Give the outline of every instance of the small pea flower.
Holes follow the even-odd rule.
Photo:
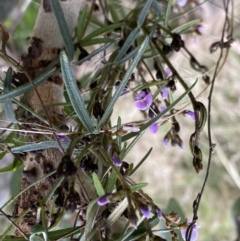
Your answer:
[[[71,142],[71,140],[68,136],[60,134],[57,134],[56,136],[59,141],[64,142]]]
[[[142,90],[138,96],[136,97],[135,106],[140,110],[145,110],[149,108],[151,106],[153,98],[151,93],[149,91],[149,94],[146,90]]]
[[[161,219],[163,216],[162,211],[159,209],[156,210],[158,218]]]
[[[113,160],[114,165],[120,167],[122,164],[122,162],[116,153],[113,153],[112,158],[112,162]]]
[[[110,199],[108,198],[112,195],[110,193],[106,193],[106,194],[102,196],[97,200],[97,204],[100,206],[103,206],[107,204],[108,203],[110,203]]]
[[[165,136],[163,140],[163,143],[164,147],[168,147],[167,146],[171,138],[171,135],[170,130]]]
[[[198,230],[199,226],[198,226],[195,224],[194,223],[190,239],[190,241],[196,241],[198,237]],[[186,240],[186,233],[187,229],[181,229],[181,234],[183,239]],[[187,222],[190,223],[192,222]]]
[[[153,123],[149,128],[151,133],[154,134],[156,134],[158,130],[158,123]]]
[[[158,114],[160,113],[158,108],[157,107],[155,103],[154,102],[151,106],[151,108],[149,108],[149,110],[148,114],[149,118],[153,118]],[[156,123],[158,122],[154,123],[149,127],[150,131],[152,134],[156,134],[158,130],[158,123]]]
[[[184,115],[192,119],[193,120],[195,120],[195,112],[188,110],[189,111],[185,111]]]
[[[140,210],[143,215],[146,219],[149,219],[151,214],[149,209],[147,205],[141,205]]]
[[[166,100],[168,97],[169,88],[167,86],[163,87],[163,89],[161,91],[162,96],[163,100]]]

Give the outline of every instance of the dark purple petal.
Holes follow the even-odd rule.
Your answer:
[[[165,86],[162,90],[161,92],[162,96],[162,97],[164,100],[167,99],[168,95],[168,87]]]
[[[119,157],[114,153],[112,157],[112,162],[113,160],[114,165],[119,167],[123,164],[122,163]]]
[[[64,142],[71,142],[71,140],[68,136],[57,134],[56,136],[59,141]]]
[[[151,133],[154,134],[156,134],[158,130],[158,123],[153,123],[149,128]]]
[[[97,203],[99,206],[103,206],[110,202],[109,200],[109,196],[112,195],[108,193],[104,195],[98,199]]]
[[[198,237],[198,231],[196,227],[194,227],[192,231],[192,232],[191,236],[190,241],[196,241]],[[181,229],[181,234],[183,239],[186,240],[186,229],[182,230]]]
[[[195,112],[189,110],[185,112],[185,116],[186,116],[192,119],[193,120],[195,120]]]
[[[147,206],[143,206],[141,209],[141,212],[147,220],[148,219],[150,218],[150,211]]]

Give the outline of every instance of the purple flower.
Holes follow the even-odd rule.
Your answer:
[[[186,6],[187,0],[177,0],[177,4],[181,7],[183,7],[185,4]]]
[[[127,91],[127,86],[125,86],[122,91],[121,94],[122,95],[124,95]],[[119,81],[115,83],[117,84],[114,86],[114,87],[116,91],[119,87],[120,83]]]
[[[200,34],[204,32],[205,28],[205,26],[204,25],[200,23],[200,24],[197,25],[197,30],[199,34],[200,32]]]
[[[160,209],[155,210],[157,211],[157,215],[160,220],[162,217],[163,217],[162,212]]]
[[[186,116],[192,119],[193,120],[195,120],[195,112],[189,110],[184,113],[185,115]]]
[[[116,153],[113,153],[112,158],[112,162],[113,160],[114,165],[119,167],[123,164],[122,163],[120,159]]]
[[[172,72],[170,68],[167,68],[165,71],[165,72],[167,76],[168,79],[171,75],[172,77]]]
[[[193,226],[193,227],[191,235],[190,241],[196,241],[198,237],[198,229],[197,231],[198,227],[195,223]],[[187,229],[182,229],[181,232],[182,237],[185,241],[186,239],[186,233]]]
[[[152,94],[150,92],[148,93],[144,90],[142,90],[138,96],[136,98],[135,105],[138,109],[142,110],[146,110],[147,109],[151,106],[153,98],[152,99]]]
[[[154,134],[156,134],[158,130],[158,123],[153,123],[149,128],[151,133]]]
[[[161,105],[159,107],[160,112],[162,112],[167,108],[165,106]]]
[[[163,142],[164,147],[168,147],[167,146],[170,140],[170,138],[169,134],[168,134],[164,137]]]
[[[56,135],[56,136],[59,141],[64,142],[71,142],[71,139],[67,136],[59,134]]]
[[[150,218],[150,211],[146,205],[143,205],[140,210],[141,210],[141,212],[147,220],[148,219]]]
[[[167,86],[163,87],[163,89],[161,91],[162,96],[163,100],[167,99],[169,90]]]
[[[97,200],[97,204],[100,206],[103,206],[110,202],[109,198],[111,194],[109,193],[106,194],[102,196]]]

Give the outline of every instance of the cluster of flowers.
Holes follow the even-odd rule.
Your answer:
[[[165,218],[165,217],[162,212],[158,207],[149,205],[146,205],[140,202],[137,203],[138,208],[143,216],[147,219],[150,219],[151,215],[151,212],[156,215],[160,219]],[[97,204],[100,206],[104,206],[107,204],[112,203],[117,201],[121,198],[121,194],[117,193],[106,193],[106,194],[102,196],[97,200]],[[190,241],[196,241],[198,237],[198,228],[200,227],[195,224],[192,227],[192,229]],[[128,214],[129,221],[134,228],[137,229],[137,218],[135,214],[131,213]],[[191,221],[188,221],[187,224],[180,227],[181,235],[184,240],[186,240],[186,234],[188,226],[189,225],[191,224]],[[179,220],[179,216],[174,213],[171,214],[167,216],[172,216],[173,219],[178,220]]]

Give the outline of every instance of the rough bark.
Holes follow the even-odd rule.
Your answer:
[[[59,52],[64,46],[63,42],[55,17],[51,8],[47,8],[49,1],[43,0],[41,5],[28,52],[27,54],[22,57],[22,64],[25,70],[27,71],[31,78],[38,76],[51,61],[58,57]],[[58,167],[59,164],[63,155],[59,149],[50,148],[48,149],[33,153],[27,153],[24,163],[24,167],[21,186],[21,189],[23,189],[35,181]],[[36,208],[37,201],[41,200],[49,191],[57,179],[57,175],[53,175],[31,188],[20,196],[19,197],[15,206],[14,215],[19,216],[22,212],[28,208],[32,208],[29,212],[18,224],[24,233],[29,233],[32,226],[36,224],[37,215]],[[44,116],[42,102],[47,107],[55,103],[63,102],[63,83],[60,72],[57,72],[36,89],[39,93],[42,103],[39,98],[34,90],[28,93],[27,103],[35,112],[40,113]],[[69,0],[65,1],[60,1],[70,33],[73,34],[77,23],[78,15],[80,10],[81,0]],[[63,113],[61,107],[56,107],[52,108],[47,108],[48,114],[48,120],[51,124],[58,125]],[[38,141],[39,136],[35,135],[29,137],[29,141]],[[46,204],[46,211],[50,211],[52,199]],[[48,226],[50,226],[52,218],[48,215],[47,220]],[[17,229],[15,235],[17,236],[21,236]]]

